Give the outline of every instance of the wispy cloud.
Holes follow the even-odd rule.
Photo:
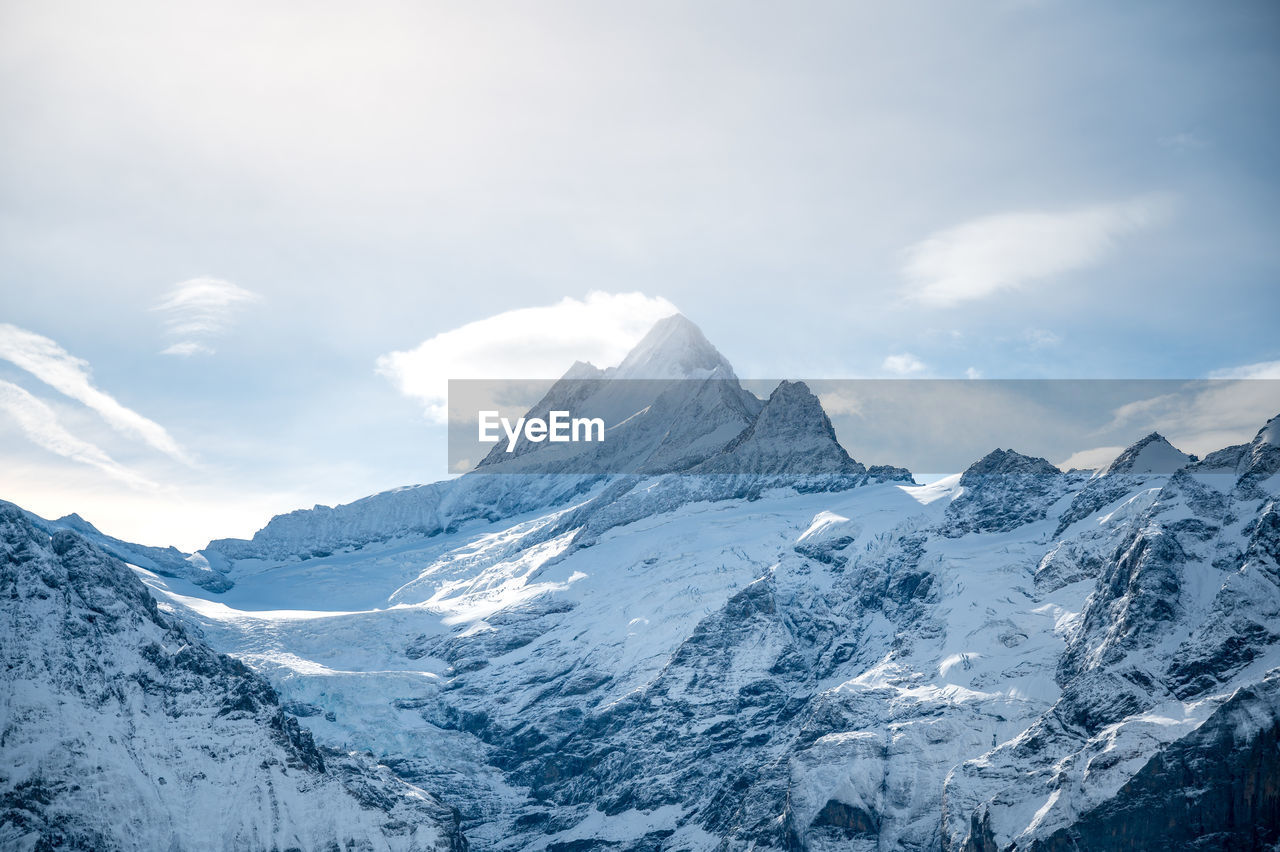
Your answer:
[[[215,350],[207,341],[224,333],[238,310],[261,299],[260,295],[230,282],[210,277],[201,277],[178,283],[151,309],[163,315],[167,333],[178,340],[161,353],[186,357],[198,354],[213,354]]]
[[[93,385],[88,362],[71,355],[53,340],[10,324],[0,324],[0,357],[11,362],[65,395],[82,403],[99,414],[110,426],[120,432],[140,439],[161,452],[183,463],[191,464],[191,457],[159,424],[124,406],[111,396]]]
[[[1217,370],[1210,372],[1209,379],[1228,379],[1275,380],[1280,379],[1280,361],[1267,361]]]
[[[1209,381],[1192,381],[1180,390],[1125,404],[1112,411],[1113,419],[1104,429],[1127,428],[1136,433],[1154,429],[1162,433],[1183,450],[1201,455],[1231,445],[1249,441],[1261,425],[1280,412],[1280,360],[1243,365],[1211,371]]]
[[[889,355],[883,360],[882,367],[885,371],[898,375],[908,375],[925,371],[927,366],[912,354],[908,353]]]
[[[52,408],[19,386],[0,379],[0,406],[33,443],[60,456],[95,467],[117,480],[139,490],[155,490],[159,487],[152,481],[119,463],[98,447],[73,435],[62,426]]]
[[[1107,255],[1121,236],[1155,225],[1169,216],[1173,204],[1166,196],[1147,197],[1056,212],[1014,212],[977,219],[937,233],[909,248],[902,276],[906,279],[908,297],[919,303],[941,307],[983,298],[1097,263]]]
[[[819,400],[826,413],[831,416],[862,416],[862,402],[856,393],[847,389],[838,389],[819,396]]]
[[[1049,348],[1061,344],[1062,340],[1060,335],[1050,330],[1038,328],[1032,328],[1022,332],[1021,341],[1028,347],[1034,349]]]
[[[1124,451],[1125,447],[1117,446],[1096,447],[1076,452],[1055,465],[1065,471],[1074,469],[1089,470],[1097,470],[1111,463]]]
[[[496,378],[542,379],[559,377],[577,360],[588,360],[603,367],[617,363],[657,320],[678,312],[675,306],[664,298],[635,293],[613,294],[592,291],[582,300],[567,298],[553,305],[510,310],[436,335],[411,350],[385,354],[377,360],[376,371],[392,380],[403,394],[423,401],[429,419],[445,423],[448,380]]]
[[[1187,152],[1205,149],[1210,144],[1204,137],[1192,131],[1184,131],[1161,137],[1158,141],[1161,147],[1178,152]]]
[[[206,344],[194,341],[182,341],[171,345],[160,351],[164,354],[186,357],[199,354],[208,355],[214,354],[215,350]]]

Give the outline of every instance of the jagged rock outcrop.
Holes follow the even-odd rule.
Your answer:
[[[946,535],[954,537],[973,532],[1007,532],[1046,517],[1050,509],[1065,493],[1077,476],[1064,474],[1045,459],[1026,456],[1011,450],[996,449],[967,469],[958,482],[963,491],[951,504],[948,510]]]
[[[1145,839],[1153,820],[1184,818],[1205,832],[1204,848],[1260,848],[1256,838],[1280,832],[1280,813],[1230,779],[1234,770],[1260,791],[1280,782],[1275,766],[1246,757],[1280,722],[1275,713],[1275,681],[1280,663],[1280,587],[1274,570],[1273,517],[1277,485],[1266,472],[1273,462],[1275,434],[1268,423],[1249,444],[1221,451],[1155,481],[1164,483],[1136,514],[1122,518],[1121,535],[1102,555],[1096,586],[1069,635],[1055,675],[1062,691],[1053,708],[1017,740],[982,761],[968,761],[948,784],[958,802],[948,836],[961,848],[1069,848],[1077,840],[1082,848],[1129,849],[1166,848]],[[1163,835],[1173,846],[1199,829],[1168,823]],[[1250,828],[1228,809],[1237,803],[1261,821]],[[1177,777],[1176,794],[1160,796],[1155,789]]]
[[[166,548],[134,544],[106,535],[75,513],[53,520],[47,520],[27,511],[26,516],[33,525],[51,535],[60,530],[74,531],[115,557],[164,576],[184,579],[211,592],[223,592],[233,584],[221,573],[210,568],[203,556],[186,554],[171,546]]]
[[[856,478],[866,473],[865,466],[853,460],[838,442],[831,423],[818,400],[804,383],[783,381],[772,393],[754,421],[716,455],[691,469],[694,474],[738,474],[760,476],[787,474],[799,476],[841,476]]]

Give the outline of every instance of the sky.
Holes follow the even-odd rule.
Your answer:
[[[695,321],[744,377],[1173,379],[1278,374],[1280,297],[1280,7],[1273,3],[939,2],[871,3],[310,3],[66,2],[0,5],[0,496],[48,517],[75,511],[117,537],[194,549],[213,537],[249,535],[274,514],[442,477],[447,469],[437,389],[454,374],[555,375],[575,359],[613,364],[654,320],[677,309]]]

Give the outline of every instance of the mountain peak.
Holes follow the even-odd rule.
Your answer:
[[[969,485],[979,478],[991,475],[1017,474],[1022,475],[1055,476],[1061,475],[1062,471],[1043,458],[1026,456],[1011,449],[1007,450],[998,448],[970,466],[961,477],[960,485]]]
[[[674,314],[657,322],[616,368],[610,371],[612,379],[704,379],[714,375],[719,378],[736,379],[732,367],[720,352],[709,342],[697,325],[681,314]]]
[[[694,470],[700,473],[805,474],[865,474],[865,467],[851,458],[837,440],[834,429],[819,400],[803,382],[782,381],[772,392],[753,424],[726,447],[722,453]]]
[[[598,379],[604,377],[604,371],[587,361],[577,360],[570,367],[561,378],[562,381],[572,381]]]
[[[1248,463],[1250,472],[1262,476],[1270,476],[1280,469],[1280,415],[1276,415],[1265,424],[1249,445]]]
[[[1256,445],[1265,444],[1269,444],[1273,446],[1280,446],[1280,414],[1277,414],[1268,421],[1262,428],[1252,442]]]
[[[1157,432],[1154,431],[1132,445],[1123,452],[1102,471],[1101,475],[1172,473],[1192,461],[1192,457],[1176,448]]]
[[[510,454],[501,444],[495,445],[476,467],[480,469],[503,465],[502,471],[577,473],[669,472],[697,464],[716,453],[751,424],[761,407],[759,399],[740,387],[731,366],[691,321],[678,313],[658,321],[617,367],[601,370],[586,362],[576,361],[526,416],[544,418],[551,409],[571,410],[575,417],[601,418],[607,425],[607,443],[571,445],[532,442],[522,438]]]

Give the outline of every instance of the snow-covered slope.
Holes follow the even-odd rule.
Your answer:
[[[1104,478],[1062,474],[1044,461],[1001,450],[955,478],[926,486],[864,480],[848,490],[798,491],[780,484],[735,497],[706,483],[739,478],[689,475],[628,478],[563,509],[247,574],[217,605],[177,595],[170,581],[151,579],[159,593],[184,606],[214,640],[264,672],[308,715],[301,719],[322,741],[359,743],[460,809],[472,848],[869,849],[1059,848],[1067,837],[1113,836],[1127,796],[1142,788],[1145,808],[1178,754],[1202,754],[1229,732],[1252,763],[1204,779],[1200,818],[1240,792],[1220,782],[1243,774],[1265,792],[1276,776],[1263,745],[1275,725],[1268,674],[1280,661],[1271,638],[1280,624],[1272,582],[1275,487],[1270,450],[1250,444],[1172,474],[1107,474],[1126,483],[1124,492],[1085,512],[1080,497]],[[1194,596],[1169,594],[1155,562],[1142,566],[1150,581],[1117,581],[1165,517],[1181,517],[1186,483],[1203,479],[1241,495],[1217,585],[1196,581]],[[323,610],[331,596],[290,590],[352,587],[383,583],[356,612],[246,612],[289,601]],[[1223,837],[1278,829],[1265,796],[1219,820]],[[1183,808],[1183,793],[1161,806]]]
[[[482,474],[277,518],[250,542],[216,542],[202,555],[235,584],[217,595],[183,578],[139,572],[155,596],[214,645],[268,678],[288,715],[324,745],[370,751],[398,777],[456,807],[472,850],[973,850],[1186,848],[1261,849],[1280,841],[1277,685],[1280,674],[1280,417],[1251,442],[1195,461],[1150,435],[1098,474],[1061,472],[1043,459],[998,449],[955,477],[920,487],[903,470],[863,466],[840,449],[818,402],[801,383],[786,383],[755,409],[735,393],[710,408],[745,425],[697,461],[615,475]],[[732,371],[678,320],[629,360],[691,389],[709,381],[733,389]],[[704,407],[671,405],[660,421],[692,440],[707,433]],[[599,380],[604,372],[579,366],[565,378]],[[654,431],[631,446],[655,453]]]
[[[1216,739],[1201,731],[1242,687],[1261,697],[1232,704],[1231,719],[1252,718],[1256,727],[1228,726],[1246,754],[1258,754],[1275,721],[1264,680],[1280,662],[1270,638],[1280,624],[1261,566],[1273,564],[1274,483],[1258,484],[1270,452],[1250,445],[1209,460],[1230,473],[1125,474],[1123,494],[1079,500],[1103,478],[1064,474],[1008,450],[952,480],[925,486],[886,482],[809,493],[779,484],[735,496],[708,485],[738,477],[666,476],[621,480],[571,506],[466,530],[286,565],[246,577],[222,598],[233,610],[182,598],[215,641],[264,671],[292,700],[317,711],[301,720],[324,741],[359,743],[459,808],[473,848],[810,848],[1009,848],[1113,829],[1124,800],[1179,749],[1199,755]],[[1155,562],[1143,568],[1150,581],[1117,580],[1159,519],[1176,513],[1186,481],[1223,476],[1253,494],[1228,533],[1240,556],[1227,555],[1219,585],[1196,581],[1195,604],[1170,593]],[[381,577],[387,598],[346,614],[239,611],[286,604],[292,590],[344,584],[365,586]],[[1256,809],[1216,827],[1233,838],[1255,821],[1274,835],[1274,810]],[[1109,647],[1164,633],[1171,635],[1117,660]],[[1203,812],[1238,794],[1205,780]],[[1208,685],[1181,698],[1172,693],[1193,671]],[[1264,762],[1247,777],[1269,791],[1275,769]],[[302,592],[300,605],[332,607]]]
[[[1170,474],[1175,472],[1196,459],[1188,454],[1179,451],[1157,432],[1152,432],[1124,451],[1102,471],[1100,475],[1135,474]]]
[[[1100,552],[1083,537],[1067,540],[1077,552],[1094,551],[1093,588],[1059,658],[1056,679],[1062,691],[1051,710],[1007,745],[958,768],[949,781],[948,841],[973,848],[1068,848],[1090,836],[1103,848],[1124,848],[1121,835],[1160,830],[1161,842],[1177,847],[1176,837],[1207,836],[1201,848],[1262,848],[1280,835],[1275,762],[1259,764],[1248,755],[1276,737],[1280,722],[1274,712],[1280,633],[1280,536],[1276,536],[1280,454],[1267,424],[1251,444],[1227,449],[1151,482],[1159,485],[1129,499],[1120,510],[1132,516]],[[1219,742],[1213,765],[1188,768],[1184,784],[1169,789],[1161,802],[1145,779],[1168,772],[1167,765],[1188,750],[1203,753],[1207,743]],[[1210,803],[1234,796],[1236,782],[1257,785],[1260,797],[1247,797],[1247,806],[1215,810]],[[1195,827],[1170,831],[1159,816],[1186,812],[1197,814]],[[1203,726],[1224,729],[1229,737],[1196,732]],[[1116,822],[1123,813],[1130,813],[1127,827]]]
[[[0,784],[0,848],[17,850],[64,849],[251,850],[345,848],[397,850],[451,850],[464,848],[451,810],[365,758],[318,749],[309,733],[281,708],[274,689],[240,662],[214,652],[158,606],[130,569],[73,531],[61,530],[50,536],[33,525],[17,507],[0,502]]]

